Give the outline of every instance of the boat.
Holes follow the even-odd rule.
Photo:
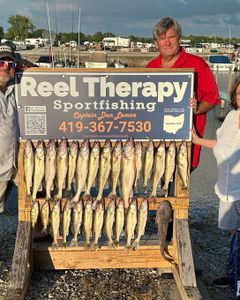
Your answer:
[[[235,67],[235,63],[230,60],[230,58],[226,55],[209,55],[208,57],[208,61],[207,61],[212,71],[234,71]]]

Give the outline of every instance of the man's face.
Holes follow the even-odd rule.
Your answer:
[[[155,40],[156,45],[160,52],[163,57],[171,57],[178,54],[180,49],[180,39],[177,35],[176,31],[174,27],[172,27],[165,33],[167,34],[163,34],[157,38],[156,42]]]
[[[7,83],[10,79],[14,77],[15,73],[15,65],[14,61],[10,58],[6,57],[7,58],[1,58],[0,61],[0,83]]]

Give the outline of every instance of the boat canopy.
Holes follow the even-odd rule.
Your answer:
[[[209,58],[209,62],[212,63],[231,63],[231,62],[228,56],[224,55],[210,55]]]

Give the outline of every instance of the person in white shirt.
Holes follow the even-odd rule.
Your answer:
[[[191,130],[193,143],[202,146],[213,149],[213,151],[217,164],[217,181],[215,185],[215,192],[219,198],[219,203],[218,226],[221,229],[230,231],[233,236],[240,227],[240,75],[235,80],[231,88],[230,95],[232,110],[229,112],[221,126],[216,133],[216,139],[208,139],[199,137],[194,129]],[[214,280],[214,284],[222,287],[230,285],[228,277],[223,277],[218,279]]]

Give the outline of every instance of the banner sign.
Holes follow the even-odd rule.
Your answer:
[[[19,111],[20,133],[21,139],[48,139],[53,138],[58,139],[63,137],[80,140],[86,138],[103,140],[108,138],[112,140],[121,139],[123,140],[132,137],[137,140],[159,139],[170,140],[190,140],[189,129],[192,125],[192,110],[189,106],[189,100],[193,95],[193,83],[194,75],[193,71],[185,72],[153,72],[136,72],[117,71],[95,72],[86,72],[82,70],[73,72],[69,70],[65,72],[56,71],[48,72],[26,72],[17,74],[16,95]]]

